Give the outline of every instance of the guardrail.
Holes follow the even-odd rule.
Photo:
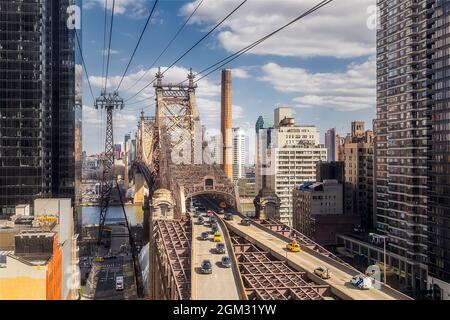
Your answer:
[[[353,276],[361,274],[361,272],[355,268],[347,264],[343,264],[327,256],[321,254],[306,246],[302,246],[302,250],[315,257],[334,267],[339,269]],[[381,286],[381,291],[399,300],[412,300],[414,299],[406,295],[383,283],[379,283]],[[287,243],[293,240],[277,232],[265,227],[257,222],[251,220],[251,224],[262,230]],[[241,214],[236,214],[242,218],[245,217]],[[320,280],[316,276],[314,280]],[[274,254],[273,252],[270,253]]]
[[[232,261],[232,267],[233,275],[238,286],[239,295],[241,300],[248,300],[248,297],[245,291],[245,287],[242,278],[241,274],[239,270],[239,265],[235,254],[234,249],[228,229],[222,218],[215,213],[215,215],[223,231],[224,235],[224,239],[230,258]]]
[[[197,296],[196,277],[196,259],[195,246],[196,240],[195,242],[196,230],[195,232],[196,225],[192,216],[191,217],[191,234],[192,238],[191,247],[191,300],[197,300]]]

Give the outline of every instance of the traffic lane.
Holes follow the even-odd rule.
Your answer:
[[[250,226],[242,226],[238,221],[234,220],[226,222],[251,237],[258,242],[264,244],[279,254],[283,255],[288,259],[294,262],[307,272],[313,273],[316,268],[320,266],[324,266],[328,268],[332,274],[331,278],[324,281],[351,297],[355,299],[376,300],[393,300],[395,299],[379,290],[361,290],[353,286],[350,281],[353,276],[333,266],[329,265],[321,260],[303,251],[296,253],[292,253],[285,249],[287,243],[252,225]]]
[[[124,295],[123,291],[117,291],[115,285],[115,280],[117,275],[123,275],[123,257],[118,257],[114,259],[108,259],[101,262],[101,266],[97,274],[98,279],[95,290],[94,299],[97,300],[124,300]]]
[[[213,241],[213,237],[209,222],[206,225],[198,225],[194,228],[197,232],[194,237],[196,242],[195,246],[196,252],[196,264],[195,268],[196,272],[196,298],[200,300],[239,300],[239,294],[237,286],[235,282],[234,276],[231,268],[223,268],[221,262],[222,257],[229,255],[228,250],[225,248],[225,254],[216,254],[215,249],[217,243]],[[212,274],[201,274],[201,265],[204,259],[209,259],[212,264]],[[200,240],[200,236],[202,232],[209,232],[209,240]],[[223,229],[219,226],[219,232],[223,235]],[[209,218],[205,220],[209,221]]]

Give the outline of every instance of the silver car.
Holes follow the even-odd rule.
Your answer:
[[[222,266],[225,268],[231,268],[231,260],[228,256],[224,256],[221,261]]]

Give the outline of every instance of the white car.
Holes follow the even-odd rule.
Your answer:
[[[373,279],[370,277],[363,275],[359,275],[352,278],[351,281],[352,284],[360,289],[371,289],[373,286]]]
[[[116,291],[122,291],[124,288],[124,280],[123,276],[116,276]]]

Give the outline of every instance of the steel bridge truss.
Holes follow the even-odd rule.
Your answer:
[[[196,148],[201,147],[201,143],[197,146],[200,141],[201,128],[199,124],[199,118],[196,104],[195,91],[194,76],[192,72],[188,75],[189,85],[176,84],[162,84],[163,75],[160,71],[156,74],[157,82],[155,85],[156,95],[156,126],[159,131],[160,136],[163,134],[167,136],[169,145],[167,146],[173,153],[173,157],[178,157],[172,162],[180,163],[195,164],[195,154]]]
[[[323,300],[327,297],[332,297],[331,293],[331,289],[329,285],[318,285],[308,279],[306,273],[297,271],[288,266],[285,261],[279,261],[269,253],[261,250],[257,247],[245,239],[232,233],[232,238],[231,238],[242,279],[243,280],[247,295],[250,300]]]
[[[332,259],[340,263],[347,264],[343,260],[339,258],[300,232],[282,223],[272,219],[266,219],[264,220],[256,221],[261,225],[270,230],[278,233],[293,240],[295,239],[301,245],[309,248],[313,250],[322,255]]]
[[[191,241],[192,237],[191,232],[191,225],[189,221],[173,220],[155,220],[155,239],[157,254],[159,261],[161,281],[163,286],[163,292],[167,300],[189,300],[191,296]]]

